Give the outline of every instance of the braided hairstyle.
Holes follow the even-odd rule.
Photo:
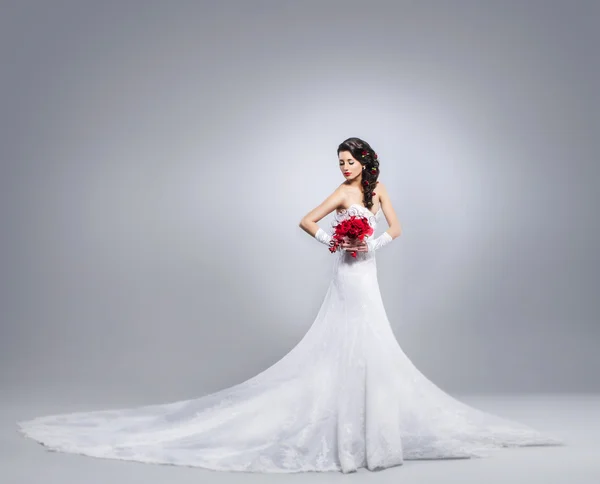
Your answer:
[[[363,201],[366,208],[370,210],[373,205],[372,197],[374,193],[373,191],[375,187],[379,182],[377,181],[379,174],[379,163],[377,154],[366,141],[356,137],[351,137],[342,142],[338,147],[337,151],[338,157],[340,152],[345,151],[349,151],[355,159],[359,161],[363,166],[362,175]]]

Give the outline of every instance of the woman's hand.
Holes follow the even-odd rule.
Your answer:
[[[364,252],[369,251],[365,240],[361,241],[358,239],[351,239],[345,236],[342,242],[342,249],[348,252],[358,251],[359,252]]]

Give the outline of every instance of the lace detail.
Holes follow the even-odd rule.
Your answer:
[[[375,226],[379,220],[382,212],[381,205],[375,214],[369,209],[362,205],[358,204],[353,204],[346,209],[342,209],[334,212],[334,220],[332,223],[332,227],[340,221],[348,217],[353,216],[366,216],[371,226]]]
[[[565,445],[564,441],[519,423],[470,407],[447,394],[426,378],[412,363],[400,347],[389,324],[379,289],[375,253],[359,252],[356,258],[345,252],[334,259],[331,281],[312,325],[298,344],[286,355],[267,369],[242,383],[194,399],[132,408],[53,415],[17,422],[20,433],[54,450],[96,457],[207,468],[213,470],[282,473],[309,471],[331,471],[352,472],[362,467],[374,470],[402,464],[404,460],[482,457],[501,447],[544,445]],[[369,216],[369,223],[376,227],[382,208],[374,215],[366,207],[356,204],[335,215],[336,219],[356,214]]]

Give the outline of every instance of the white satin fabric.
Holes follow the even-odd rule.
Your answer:
[[[512,446],[564,445],[564,441],[526,426],[468,406],[447,394],[431,382],[414,366],[398,344],[388,321],[379,290],[375,252],[359,252],[355,259],[348,252],[335,252],[331,281],[315,320],[302,340],[286,355],[266,370],[239,384],[195,399],[132,408],[54,415],[18,422],[19,432],[54,450],[104,458],[199,467],[213,470],[282,473],[309,471],[331,471],[352,472],[362,467],[373,470],[399,465],[405,460],[483,457],[489,450]],[[356,204],[334,216],[339,219],[351,214],[366,215],[375,228],[381,216],[381,208],[375,216],[364,206]]]

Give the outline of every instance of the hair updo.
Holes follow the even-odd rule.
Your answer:
[[[349,151],[355,159],[359,161],[363,166],[362,175],[363,201],[366,208],[370,210],[373,205],[372,197],[374,189],[378,182],[379,170],[379,163],[377,154],[366,141],[355,137],[344,140],[338,147],[337,151],[338,157],[340,152],[345,151]]]

